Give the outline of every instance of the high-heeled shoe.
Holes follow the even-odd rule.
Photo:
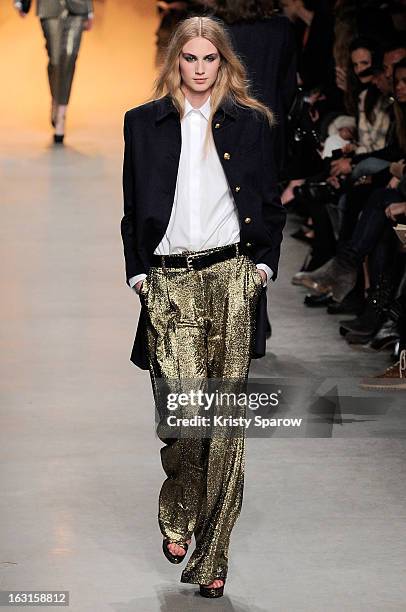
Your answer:
[[[188,546],[189,546],[187,542],[181,543],[176,542],[172,542],[169,538],[164,538],[162,546],[164,554],[168,560],[172,563],[177,564],[182,562],[186,556],[188,550]],[[171,543],[175,543],[182,547],[185,551],[185,555],[173,555],[170,551],[167,546],[167,545]]]
[[[55,121],[55,125],[54,144],[62,144],[64,139],[64,133],[66,113],[66,106],[58,105],[56,110]]]
[[[200,594],[202,597],[209,598],[218,598],[222,596],[223,596],[224,591],[225,579],[221,578],[218,579],[223,581],[223,585],[219,587],[210,587],[206,585],[199,585],[200,587]]]

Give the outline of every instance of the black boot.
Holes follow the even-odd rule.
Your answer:
[[[326,306],[330,307],[330,304],[334,303],[330,294],[323,294],[317,295],[307,294],[304,299],[304,304],[308,307],[314,308],[317,307],[326,307]]]
[[[362,286],[357,283],[357,286],[340,302],[333,301],[328,305],[327,310],[328,314],[351,314],[360,315],[363,311],[365,306],[364,283],[364,279],[362,275]]]
[[[340,321],[340,333],[345,336],[350,343],[364,344],[370,341],[381,326],[385,317],[385,311],[391,297],[393,285],[390,278],[382,277],[375,287],[369,290],[365,308],[362,314],[355,319],[347,321]],[[358,337],[359,343],[356,337]]]
[[[393,321],[389,315],[384,321],[382,325],[372,339],[370,343],[370,348],[377,351],[383,350],[389,348],[393,348],[400,339],[398,327],[397,322]]]
[[[403,315],[404,308],[403,301],[403,297],[397,299],[391,304],[387,310],[385,319],[381,327],[371,341],[370,346],[373,349],[379,351],[388,348],[394,348],[400,340],[400,336],[399,323],[400,319]]]

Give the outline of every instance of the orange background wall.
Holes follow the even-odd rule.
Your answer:
[[[84,32],[74,79],[67,121],[70,129],[84,129],[88,126],[115,127],[122,122],[123,111],[142,102],[149,97],[155,75],[155,32],[159,22],[154,0],[95,0],[95,19],[93,31]],[[50,129],[49,118],[50,96],[46,71],[47,59],[44,40],[39,20],[35,15],[35,0],[28,16],[24,19],[19,17],[12,5],[12,0],[0,0],[0,131],[10,138],[14,130],[44,131]]]

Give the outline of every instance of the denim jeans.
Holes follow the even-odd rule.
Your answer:
[[[369,176],[377,173],[386,168],[390,167],[390,162],[386,160],[379,159],[379,158],[370,157],[363,160],[356,165],[352,171],[351,177],[354,181],[357,180],[363,176]]]
[[[351,244],[363,258],[369,254],[377,244],[379,240],[387,228],[392,229],[392,224],[385,214],[385,210],[391,203],[403,201],[401,195],[396,189],[378,189],[372,193],[357,222],[351,240]]]

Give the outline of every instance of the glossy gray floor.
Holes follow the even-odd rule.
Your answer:
[[[354,410],[347,397],[356,395],[358,378],[388,366],[389,357],[350,350],[338,336],[336,319],[302,307],[303,293],[290,285],[290,276],[298,270],[306,249],[286,234],[279,280],[270,290],[274,332],[266,358],[252,365],[252,377],[290,377],[304,381],[318,378],[330,396],[342,395],[337,423],[309,438],[303,433],[248,440],[244,509],[232,535],[229,576],[225,598],[209,602],[195,596],[196,587],[178,583],[180,569],[164,560],[156,518],[157,494],[163,478],[154,426],[149,376],[128,362],[139,308],[138,299],[125,284],[119,224],[121,217],[121,128],[94,134],[76,131],[74,144],[58,151],[42,143],[39,133],[26,134],[23,141],[10,138],[1,151],[3,169],[1,241],[2,281],[2,355],[3,389],[1,429],[1,589],[68,590],[72,612],[138,612],[206,610],[265,612],[402,611],[406,609],[404,528],[405,396],[361,394]]]

